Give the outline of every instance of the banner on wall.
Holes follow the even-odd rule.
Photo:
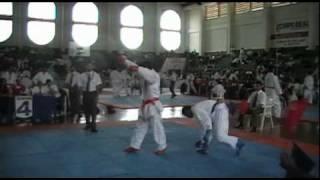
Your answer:
[[[33,113],[33,103],[32,96],[15,96],[15,116],[18,118],[28,118],[32,117]]]
[[[170,57],[171,58],[166,58],[166,59],[162,67],[161,71],[162,73],[167,72],[170,70],[179,70],[183,71],[186,63],[186,58],[182,58]]]
[[[71,41],[70,40],[69,47],[69,56],[73,57],[77,56],[84,57],[89,57],[90,55],[90,47],[82,47],[76,44],[75,42]]]
[[[272,45],[274,48],[287,47],[295,47],[308,46],[309,27],[308,20],[292,20],[290,21],[280,22],[275,24],[274,30],[272,35],[271,36]]]

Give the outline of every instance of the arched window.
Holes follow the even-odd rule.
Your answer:
[[[161,30],[160,35],[160,41],[162,46],[167,50],[175,50],[179,48],[181,41],[181,31],[180,33],[181,27],[181,21],[179,16],[175,11],[171,10],[167,10],[161,15],[160,22],[160,26]]]
[[[121,23],[122,27],[120,31],[120,37],[121,41],[127,48],[132,49],[136,49],[142,44],[143,40],[143,14],[141,10],[137,7],[133,5],[128,5],[121,11],[120,18]]]
[[[12,32],[12,28],[13,24],[12,23],[13,7],[13,3],[11,2],[0,2],[0,28],[1,26],[0,35],[0,42],[3,42],[7,40],[11,36]]]
[[[27,26],[27,33],[30,40],[36,44],[41,45],[45,45],[49,43],[54,39],[55,33],[56,8],[55,4],[52,2],[30,2],[28,5],[28,16],[29,20]]]
[[[94,3],[90,2],[81,2],[75,4],[72,11],[72,19],[73,23],[72,28],[72,37],[73,39],[79,46],[88,47],[95,43],[98,37],[98,9],[96,5]]]

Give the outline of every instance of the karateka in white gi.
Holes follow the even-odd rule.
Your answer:
[[[282,109],[281,105],[280,96],[283,94],[282,89],[280,85],[278,77],[274,74],[274,67],[272,66],[271,65],[268,69],[268,71],[264,79],[265,83],[265,92],[267,96],[267,104],[271,104],[272,106],[272,112],[274,117],[279,120],[281,117],[281,109]]]
[[[155,152],[156,155],[160,155],[164,153],[167,147],[166,138],[164,127],[162,123],[161,113],[163,109],[162,105],[159,99],[160,95],[160,76],[155,70],[146,68],[146,67],[139,66],[131,61],[125,56],[118,54],[118,60],[120,63],[125,65],[128,71],[137,73],[139,77],[143,79],[143,83],[142,94],[143,102],[139,110],[139,116],[135,131],[131,139],[130,146],[124,150],[128,153],[140,151],[141,145],[148,130],[150,124],[153,129],[154,140],[158,146]]]
[[[209,145],[212,139],[213,133],[218,141],[219,142],[227,144],[233,148],[236,152],[236,156],[239,156],[241,150],[245,144],[236,137],[228,135],[229,127],[229,113],[228,108],[224,101],[222,97],[217,97],[216,100],[205,100],[198,103],[192,106],[187,106],[183,107],[182,112],[184,115],[190,118],[194,118],[200,122],[201,126],[201,135],[200,140],[196,142],[195,146],[197,152],[203,154],[207,154],[208,152]]]
[[[119,69],[115,69],[110,72],[110,77],[112,89],[113,95],[115,97],[119,97],[121,93],[121,91],[123,87],[123,80],[121,72],[120,73]]]

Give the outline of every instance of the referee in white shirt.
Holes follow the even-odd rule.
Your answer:
[[[82,74],[82,78],[83,98],[83,105],[85,116],[86,121],[86,125],[84,129],[87,130],[91,129],[92,132],[97,132],[96,125],[97,104],[98,95],[101,90],[101,87],[102,83],[100,75],[96,72],[95,73],[93,64],[88,64],[87,66],[87,70],[86,72]],[[91,121],[90,123],[90,119],[91,117]]]
[[[76,67],[74,66],[72,66],[70,71],[67,76],[66,79],[65,83],[66,83],[70,93],[70,107],[72,119],[73,122],[75,122],[79,121],[80,108],[81,102],[80,103],[81,92],[80,87],[81,89],[81,74],[78,72]]]

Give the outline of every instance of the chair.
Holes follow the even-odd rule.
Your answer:
[[[261,118],[261,121],[259,130],[262,131],[264,127],[264,125],[265,119],[269,119],[271,124],[271,128],[275,127],[274,126],[274,124],[272,116],[272,105],[267,105],[264,107],[264,111]]]

